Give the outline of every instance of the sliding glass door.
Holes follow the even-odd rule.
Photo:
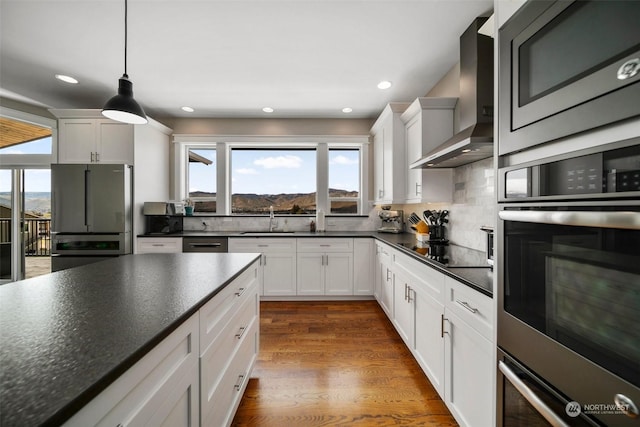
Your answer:
[[[0,170],[0,240],[1,254],[0,281],[14,281],[49,273],[51,269],[50,264],[50,226],[51,220],[50,169],[35,169],[14,168]]]

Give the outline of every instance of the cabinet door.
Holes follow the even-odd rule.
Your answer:
[[[199,368],[198,359],[199,337],[199,318],[197,314],[186,321],[139,361],[65,423],[65,426],[145,426],[149,425],[160,426],[199,426]]]
[[[97,136],[95,128],[95,121],[92,119],[67,119],[59,121],[58,160],[59,163],[90,163],[94,161],[96,149],[96,140]]]
[[[325,255],[325,295],[353,295],[353,253],[329,253]]]
[[[325,270],[324,265],[325,255],[318,253],[299,253],[297,257],[297,291],[298,295],[324,295]]]
[[[134,145],[133,141],[134,135],[134,130],[133,125],[120,123],[115,122],[111,120],[97,120],[97,138],[98,144],[97,148],[98,156],[97,161],[107,163],[133,164],[134,152]]]
[[[281,254],[275,253],[265,253],[263,256],[263,287],[265,296],[292,296],[296,295],[296,253],[285,253]]]
[[[419,364],[440,396],[444,398],[444,341],[442,335],[442,318],[444,311],[444,306],[429,294],[426,290],[419,286],[414,288],[415,308],[415,336],[414,353]]]
[[[376,202],[381,202],[384,198],[384,176],[385,172],[384,163],[384,129],[380,129],[373,137],[374,161],[374,192],[375,190],[374,198]]]
[[[492,343],[463,321],[456,314],[445,308],[445,317],[447,321],[445,339],[445,370],[446,374],[445,397],[445,402],[458,422],[464,426],[487,426],[493,424],[493,406],[492,393],[494,380],[492,367],[494,362],[492,355],[493,348]]]
[[[404,273],[397,269],[394,272],[393,285],[394,323],[400,335],[409,348],[413,350],[414,341],[413,337],[414,333],[414,314],[413,293],[411,289],[412,284],[407,275],[403,274]]]
[[[420,117],[417,115],[414,119],[407,123],[405,129],[407,164],[408,165],[420,159],[422,155],[422,130]],[[407,186],[406,203],[421,202],[422,184],[422,169],[415,169],[407,168]]]
[[[393,274],[389,263],[383,262],[380,265],[380,275],[381,279],[380,288],[380,299],[379,301],[384,311],[386,312],[389,319],[393,319]]]
[[[374,266],[376,260],[374,257],[374,241],[369,237],[364,239],[354,239],[354,265],[353,269],[354,279],[354,295],[374,295],[375,275],[376,268]]]

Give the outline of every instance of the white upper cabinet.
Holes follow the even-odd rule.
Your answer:
[[[405,129],[405,155],[404,168],[406,176],[406,183],[404,199],[404,203],[452,202],[453,186],[453,169],[410,169],[409,165],[413,163],[437,147],[452,136],[454,131],[454,110],[458,98],[422,97],[416,99],[400,116]]]
[[[371,134],[373,138],[374,166],[374,201],[379,204],[402,203],[405,197],[406,187],[406,163],[404,125],[399,116],[409,107],[409,103],[389,103],[371,128]]]
[[[59,132],[58,151],[58,162],[63,163],[103,163],[134,164],[134,125],[119,123],[109,119],[94,119],[90,118],[74,119],[59,119],[58,126]]]

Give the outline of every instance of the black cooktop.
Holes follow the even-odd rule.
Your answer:
[[[485,252],[452,244],[447,240],[438,240],[436,241],[430,241],[423,243],[419,242],[405,243],[399,243],[397,244],[426,258],[439,263],[447,267],[489,267]]]

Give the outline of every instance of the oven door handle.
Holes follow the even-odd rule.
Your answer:
[[[608,212],[599,211],[595,212],[585,211],[539,211],[529,210],[525,211],[507,210],[503,210],[498,213],[500,219],[508,221],[512,221],[577,226],[640,230],[640,213],[630,211]]]
[[[521,394],[553,427],[568,427],[568,424],[566,423],[555,413],[530,389],[503,361],[499,361],[498,366],[500,370],[504,375]]]

